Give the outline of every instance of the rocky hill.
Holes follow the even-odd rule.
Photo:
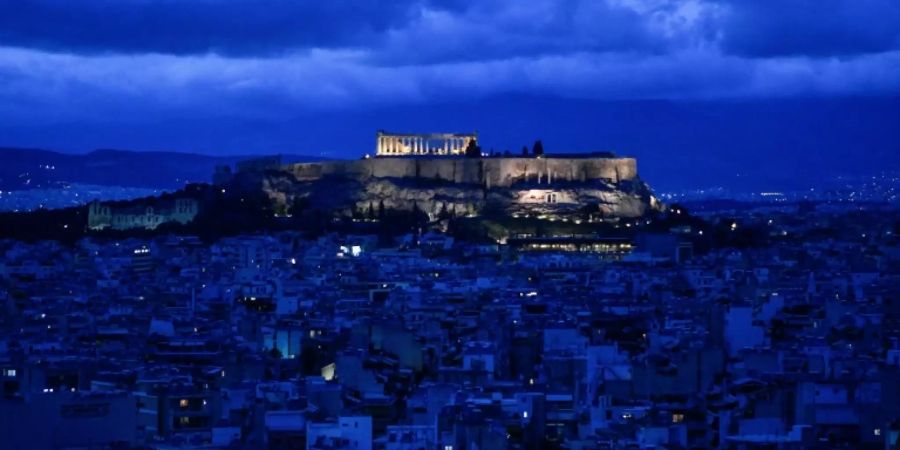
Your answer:
[[[339,215],[368,216],[379,210],[420,210],[433,219],[445,215],[456,217],[489,214],[579,221],[584,220],[640,217],[661,206],[646,183],[638,178],[634,160],[629,158],[499,158],[392,158],[339,162],[292,164],[264,170],[239,173],[223,183],[223,187],[248,191],[263,190],[273,203],[275,210],[287,215],[298,205],[332,211]]]
[[[519,224],[541,222],[564,228],[570,233],[608,232],[600,228],[624,221],[628,223],[663,209],[648,186],[637,175],[635,160],[627,158],[593,157],[549,158],[431,158],[398,158],[334,162],[281,164],[272,159],[238,164],[236,172],[216,170],[215,184],[193,184],[160,196],[116,202],[105,202],[58,210],[0,214],[0,236],[30,240],[61,239],[72,241],[86,235],[119,237],[165,233],[187,233],[208,238],[267,230],[301,230],[314,234],[337,229],[365,233],[394,234],[431,227],[446,229],[463,223],[476,224],[471,235],[496,239],[514,234]],[[190,206],[190,218],[178,218],[165,212],[180,203]],[[104,214],[105,227],[96,226],[97,214]],[[502,224],[498,230],[488,224]]]

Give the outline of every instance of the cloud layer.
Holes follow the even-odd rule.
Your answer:
[[[473,99],[519,93],[600,100],[669,99],[742,99],[900,94],[900,4],[895,0],[489,0],[394,0],[267,1],[237,0],[32,0],[0,3],[0,118],[7,126],[83,122],[133,123],[184,118],[246,117],[250,120],[272,120],[295,111],[335,110]]]

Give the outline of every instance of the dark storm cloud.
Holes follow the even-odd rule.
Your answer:
[[[414,64],[497,59],[582,52],[615,52],[664,53],[688,47],[719,47],[726,53],[752,57],[795,56],[844,56],[888,51],[900,47],[900,2],[893,0],[490,0],[469,1],[453,0],[299,0],[27,0],[0,2],[0,46],[79,54],[116,53],[134,54],[151,53],[182,55],[213,53],[231,56],[270,56],[316,48],[365,50],[373,62]]]
[[[573,0],[563,1],[534,0],[525,2],[487,0],[450,8],[425,8],[420,16],[403,27],[389,31],[381,47],[373,49],[373,60],[380,63],[431,64],[563,55],[581,52],[622,52],[658,53],[670,47],[669,38],[656,33],[645,16],[631,8],[606,2]]]
[[[778,0],[388,0],[255,1],[251,0],[24,0],[0,2],[0,122],[11,125],[89,122],[141,123],[166,119],[230,117],[275,120],[298,111],[348,110],[481,99],[513,93],[601,100],[761,98],[800,96],[884,95],[900,93],[900,50],[896,50],[896,0]]]
[[[20,2],[0,2],[0,45],[79,54],[116,53],[138,54],[153,53],[183,55],[213,53],[232,56],[270,56],[316,48],[351,48],[368,50],[374,60],[407,63],[425,63],[502,58],[583,51],[606,51],[625,50],[662,51],[672,37],[663,35],[651,27],[651,15],[664,14],[671,6],[661,4],[645,11],[614,2],[574,0],[555,1],[533,0],[526,2],[503,0],[468,2],[456,0],[355,0],[299,1],[277,0],[27,0]]]
[[[753,57],[796,56],[800,55],[818,57],[855,55],[865,53],[878,53],[900,48],[900,1],[894,0],[730,0],[725,3],[729,9],[720,26],[723,33],[723,45],[726,51]]]
[[[103,53],[107,52],[187,54],[212,52],[234,55],[265,55],[293,49],[315,47],[355,46],[376,40],[388,29],[412,19],[416,13],[413,1],[343,0],[293,1],[282,0],[25,0],[0,2],[0,45],[82,53]]]

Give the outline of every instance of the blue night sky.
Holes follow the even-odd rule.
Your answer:
[[[861,174],[900,165],[900,3],[896,0],[392,0],[263,1],[255,0],[25,0],[0,2],[0,146],[37,147],[77,152],[100,148],[189,151],[214,154],[291,153],[353,158],[373,149],[375,129],[417,132],[478,130],[484,147],[514,151],[540,137],[549,152],[607,150],[638,157],[642,175],[652,184],[674,187],[732,183],[744,176],[781,185],[836,174]]]

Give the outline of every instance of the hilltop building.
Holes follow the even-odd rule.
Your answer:
[[[463,155],[470,142],[477,142],[477,133],[428,133],[424,134],[390,133],[380,130],[376,133],[376,156],[438,155]]]
[[[193,199],[181,199],[169,202],[161,207],[141,205],[121,208],[95,201],[89,205],[88,214],[88,227],[92,230],[112,229],[117,230],[133,229],[137,228],[154,229],[162,224],[172,222],[184,224],[191,222],[198,213],[198,202]]]

